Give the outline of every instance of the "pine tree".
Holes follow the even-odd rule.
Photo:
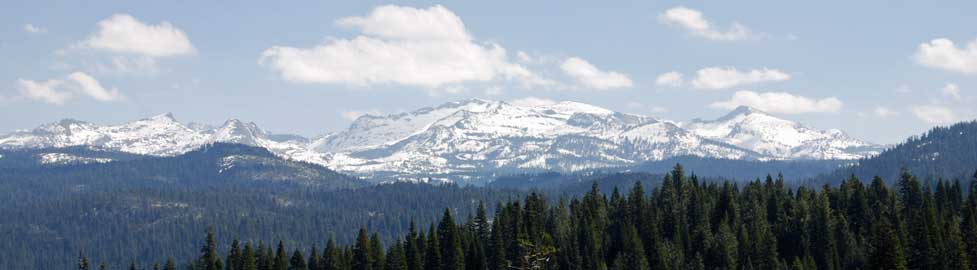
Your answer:
[[[407,260],[404,251],[403,246],[407,243],[394,243],[390,248],[386,258],[384,269],[387,270],[407,270]]]
[[[295,249],[289,261],[289,265],[287,269],[290,270],[308,270],[305,258],[304,257],[300,250],[296,249]]]
[[[441,263],[441,270],[464,270],[464,257],[459,233],[449,209],[445,209],[442,219],[438,226],[439,245],[441,249],[440,254],[442,262]]]
[[[320,255],[317,247],[314,243],[309,254],[309,259],[307,265],[309,270],[321,270],[320,268],[322,264]]]
[[[380,239],[378,234],[374,233],[370,239],[370,247],[369,252],[370,260],[372,263],[371,269],[376,270],[383,270],[385,261],[384,247]]]
[[[273,270],[288,270],[289,264],[289,258],[285,250],[284,243],[281,241],[279,241],[272,265]]]
[[[240,248],[240,242],[235,238],[232,242],[231,247],[226,259],[226,263],[229,269],[236,270],[242,270],[242,256]]]
[[[245,244],[244,249],[242,254],[241,265],[241,270],[258,270],[258,265],[256,259],[255,253],[250,242]]]
[[[435,228],[433,224],[430,226],[426,247],[424,265],[423,269],[428,270],[441,270],[442,262],[440,242],[439,237]]]
[[[89,262],[87,258],[83,253],[79,251],[77,268],[80,270],[88,270],[90,269]]]
[[[213,227],[208,227],[206,231],[207,234],[205,244],[200,248],[201,255],[199,260],[199,264],[202,270],[224,270],[220,268],[219,269],[217,263],[219,258],[215,236]]]
[[[132,259],[129,267],[129,270],[138,270],[137,264],[135,260],[136,259]]]
[[[415,222],[412,219],[409,225],[408,233],[405,240],[404,246],[404,250],[407,270],[421,270],[421,267],[423,267],[423,251],[418,245],[419,242],[423,241],[423,239],[419,239],[416,228]]]
[[[371,261],[370,250],[369,238],[365,228],[361,226],[353,251],[352,270],[372,270],[373,262]]]
[[[327,243],[327,245],[323,252],[322,266],[320,270],[341,270],[341,252],[337,246],[334,239],[330,238]]]

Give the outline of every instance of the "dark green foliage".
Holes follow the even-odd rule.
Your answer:
[[[366,229],[361,227],[353,245],[344,247],[328,242],[321,259],[311,259],[307,269],[352,270],[462,269],[477,270],[529,269],[830,269],[972,269],[974,241],[977,237],[973,226],[977,202],[973,189],[965,198],[957,184],[940,179],[924,186],[908,171],[903,171],[896,187],[891,189],[878,177],[867,187],[856,177],[850,177],[837,187],[787,189],[781,177],[750,182],[741,188],[731,183],[701,183],[696,175],[686,175],[682,167],[676,165],[659,186],[647,194],[642,184],[633,184],[627,195],[614,188],[609,197],[603,194],[595,183],[582,198],[560,198],[555,204],[540,193],[529,193],[522,199],[498,205],[493,219],[479,209],[463,221],[456,220],[453,209],[445,209],[439,222],[421,233],[411,224],[407,234],[385,247],[375,233],[371,238]],[[228,259],[240,257],[246,266],[251,248],[248,242],[243,251],[236,252],[232,241]],[[306,269],[306,260],[297,249],[292,256],[290,269]],[[284,248],[280,241],[277,255],[259,261],[271,260],[274,267],[279,267]],[[209,233],[203,254],[220,262],[219,255],[210,256],[208,252],[213,235]],[[200,259],[196,262],[205,267],[209,260]],[[271,250],[259,244],[259,250]]]

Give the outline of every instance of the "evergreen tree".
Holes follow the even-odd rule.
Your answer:
[[[384,248],[378,234],[374,233],[370,239],[370,245],[369,252],[370,260],[372,263],[371,269],[376,270],[383,270],[384,268],[385,259]]]
[[[258,270],[258,265],[256,259],[255,253],[250,242],[245,244],[241,260],[241,270]]]
[[[405,243],[394,243],[390,248],[387,254],[384,269],[387,270],[407,270],[407,260],[405,255],[403,245],[404,247]]]
[[[464,270],[464,254],[462,249],[460,236],[453,219],[450,209],[445,209],[442,219],[438,226],[438,231],[440,251],[441,261],[441,270]]]
[[[81,252],[79,252],[77,269],[82,270],[88,270],[90,269],[89,262],[86,256]]]
[[[289,262],[288,270],[308,270],[307,263],[306,265],[306,260],[300,250],[297,249],[293,251],[293,254],[290,259]]]
[[[214,231],[213,227],[208,227],[206,233],[207,234],[205,244],[200,248],[201,255],[199,261],[199,265],[202,270],[223,270],[219,268],[217,263],[219,259]]]
[[[289,264],[289,258],[286,253],[283,241],[279,241],[275,254],[272,265],[273,270],[288,270]]]
[[[234,239],[231,244],[231,248],[227,256],[226,262],[228,269],[237,270],[241,270],[243,266],[242,261],[242,256],[240,248],[240,244],[238,240]]]
[[[323,252],[322,265],[321,270],[341,270],[342,261],[340,248],[337,246],[334,239],[330,238],[330,239],[327,243],[327,245]]]
[[[370,252],[369,236],[368,236],[365,228],[361,227],[353,250],[352,267],[353,270],[372,270],[373,263],[371,260]]]

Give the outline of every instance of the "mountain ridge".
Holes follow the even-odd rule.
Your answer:
[[[501,101],[467,99],[391,115],[364,115],[354,120],[346,130],[310,138],[286,134],[276,134],[263,130],[254,123],[231,118],[217,127],[195,123],[183,124],[167,113],[116,125],[99,125],[67,118],[30,130],[20,130],[0,136],[0,148],[31,148],[87,146],[149,156],[173,156],[210,143],[237,143],[265,148],[283,158],[319,164],[343,172],[364,176],[386,176],[403,180],[423,180],[431,177],[465,181],[512,171],[575,171],[632,165],[651,160],[659,160],[680,156],[752,160],[828,159],[857,159],[877,154],[882,146],[855,139],[838,130],[817,130],[799,123],[775,117],[756,109],[742,106],[715,120],[696,119],[686,124],[644,115],[623,113],[580,102],[566,101],[536,106],[520,106]]]

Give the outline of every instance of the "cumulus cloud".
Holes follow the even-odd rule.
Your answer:
[[[36,100],[51,104],[62,105],[79,94],[87,96],[102,102],[114,102],[124,100],[124,96],[120,94],[117,89],[107,89],[100,84],[94,77],[82,72],[75,72],[68,75],[63,79],[52,79],[44,81],[36,81],[25,79],[18,79],[17,85],[21,97],[29,99]]]
[[[345,119],[349,121],[353,121],[364,115],[382,115],[383,113],[378,110],[374,109],[370,109],[372,110],[349,110],[341,112],[340,115],[343,119]]]
[[[916,117],[921,120],[930,124],[945,124],[950,123],[956,121],[956,116],[954,112],[948,108],[936,105],[917,105],[919,106],[914,106],[910,109]]]
[[[68,75],[67,78],[79,86],[79,89],[82,93],[99,101],[106,102],[121,101],[123,98],[117,89],[105,89],[96,79],[89,75],[82,72],[75,72]]]
[[[357,29],[361,35],[348,39],[333,39],[310,48],[301,48],[286,46],[274,46],[263,51],[259,59],[259,63],[279,73],[284,80],[299,83],[323,83],[362,86],[377,84],[395,84],[433,88],[468,82],[484,82],[499,79],[511,80],[529,84],[548,84],[546,80],[539,77],[525,67],[510,61],[506,49],[492,42],[480,43],[475,41],[459,17],[447,8],[439,5],[424,9],[387,5],[378,7],[366,16],[339,19],[336,24]]]
[[[573,78],[584,86],[600,90],[630,87],[634,84],[627,75],[613,71],[602,71],[587,61],[577,57],[570,57],[563,61],[560,67],[565,73]]]
[[[72,92],[59,89],[63,82],[64,81],[55,79],[40,82],[24,79],[18,79],[18,89],[22,97],[57,105],[62,105],[72,97]]]
[[[942,89],[942,94],[949,97],[953,99],[953,100],[960,101],[962,98],[960,94],[960,90],[959,86],[953,83],[947,83]]]
[[[534,107],[547,106],[552,105],[557,103],[556,101],[549,99],[530,96],[527,97],[511,100],[508,103],[512,105],[524,107]]]
[[[38,34],[47,33],[47,29],[42,27],[36,26],[32,24],[25,24],[23,30],[29,33],[36,34]]]
[[[749,84],[789,80],[791,76],[785,72],[775,69],[769,69],[765,68],[757,70],[757,69],[742,72],[732,67],[709,67],[698,70],[695,77],[691,82],[692,86],[699,89],[710,89],[712,90],[729,88]]]
[[[752,36],[751,31],[745,26],[735,22],[730,26],[729,30],[725,31],[720,30],[713,26],[703,15],[700,11],[682,6],[678,6],[667,10],[659,16],[659,20],[666,24],[680,27],[687,31],[692,35],[710,40],[721,41],[734,41],[747,39]]]
[[[747,106],[771,113],[788,114],[816,113],[835,112],[840,111],[843,105],[842,101],[835,97],[831,97],[820,99],[811,98],[794,95],[784,92],[773,92],[759,93],[751,91],[736,91],[730,100],[712,103],[709,107],[725,109],[731,109],[741,106]]]
[[[655,82],[657,86],[664,87],[679,87],[683,85],[684,81],[683,74],[675,71],[672,71],[661,74],[657,77]]]
[[[128,14],[115,14],[110,17],[99,22],[97,32],[90,35],[88,39],[82,42],[80,46],[84,47],[115,52],[138,54],[153,57],[162,57],[191,54],[195,53],[195,48],[182,30],[165,21],[155,25],[148,25]]]
[[[928,67],[941,69],[949,71],[973,75],[977,74],[977,40],[967,43],[966,47],[958,48],[953,41],[943,38],[938,38],[926,43],[920,44],[913,57],[918,64]]]

